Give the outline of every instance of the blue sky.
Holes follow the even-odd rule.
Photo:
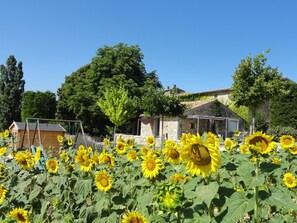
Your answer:
[[[18,61],[23,61],[24,78],[26,82],[25,90],[42,91],[50,90],[55,93],[67,76],[89,62],[96,54],[97,49],[106,45],[112,46],[122,42],[129,45],[138,45],[142,51],[147,72],[156,71],[164,87],[175,85],[189,92],[198,92],[232,87],[232,76],[241,59],[249,55],[254,56],[268,49],[272,50],[267,56],[267,63],[276,68],[285,76],[297,82],[297,1],[293,0],[280,1],[274,0],[224,0],[210,0],[206,1],[198,0],[152,0],[148,1],[130,0],[75,0],[50,0],[46,1],[30,0],[2,0],[0,18],[0,64],[5,64],[9,55],[14,55]]]

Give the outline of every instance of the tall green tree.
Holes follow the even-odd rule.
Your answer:
[[[233,81],[231,95],[231,100],[233,100],[236,106],[244,106],[248,107],[251,113],[253,118],[252,131],[253,133],[255,126],[255,119],[256,111],[263,103],[267,101],[279,92],[281,84],[280,80],[281,80],[282,75],[278,72],[277,68],[273,68],[269,65],[266,65],[267,60],[264,54],[270,51],[267,51],[254,57],[248,56],[240,62],[233,76]]]
[[[100,98],[97,103],[100,108],[104,114],[108,117],[115,127],[114,129],[114,133],[116,132],[116,128],[117,128],[132,120],[132,119],[136,117],[137,104],[137,99],[128,96],[128,91],[124,89],[124,87],[120,86],[122,87],[112,87],[106,90],[104,93],[103,97]]]
[[[22,109],[21,113],[22,121],[26,121],[25,120],[27,117],[38,118],[44,118],[53,119],[55,118],[56,108],[56,97],[55,93],[48,91],[43,92],[37,91],[38,92],[30,91],[25,91],[22,98]]]
[[[4,130],[4,129],[8,128],[13,121],[21,121],[21,105],[22,95],[24,91],[25,80],[23,80],[23,75],[22,62],[17,62],[14,56],[12,55],[7,59],[6,66],[2,65],[0,67],[0,126],[0,130]]]

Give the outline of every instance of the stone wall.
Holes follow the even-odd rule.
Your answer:
[[[160,132],[162,136],[166,139],[177,140],[180,138],[180,119],[177,117],[166,117],[166,116],[161,120],[160,127]],[[162,121],[163,119],[163,123],[162,125]]]

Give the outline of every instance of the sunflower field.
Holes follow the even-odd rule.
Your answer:
[[[76,148],[70,138],[57,137],[61,145],[59,156],[45,158],[39,146],[34,154],[29,151],[12,151],[9,131],[0,132],[0,222],[37,223],[76,223],[106,223],[171,223],[250,222],[297,222],[297,180],[297,146],[293,137],[289,135],[281,136],[279,142],[274,142],[273,137],[261,132],[257,132],[240,141],[238,132],[231,138],[220,141],[217,136],[209,132],[202,135],[183,134],[179,142],[167,140],[158,149],[155,145],[155,139],[152,135],[146,139],[146,145],[135,145],[133,139],[119,137],[115,143],[105,139],[103,147],[93,148],[81,145]]]

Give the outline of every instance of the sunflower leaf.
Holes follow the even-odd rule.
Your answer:
[[[219,186],[217,182],[212,182],[208,185],[204,186],[198,186],[196,189],[197,197],[202,199],[202,201],[204,201],[208,207],[213,199],[217,195],[219,188]]]

